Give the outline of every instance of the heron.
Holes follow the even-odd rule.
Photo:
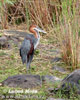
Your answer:
[[[47,32],[40,28],[36,25],[32,25],[29,27],[29,31],[32,33],[30,35],[28,32],[22,43],[20,49],[20,54],[22,61],[23,65],[25,63],[27,68],[27,72],[30,68],[30,65],[32,61],[34,54],[34,52],[38,45],[40,41],[40,36],[39,32],[46,33],[47,33]]]

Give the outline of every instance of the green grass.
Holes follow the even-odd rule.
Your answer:
[[[0,32],[0,37],[4,36],[2,35],[4,34]]]
[[[0,57],[7,55],[8,54],[3,51],[0,52]]]

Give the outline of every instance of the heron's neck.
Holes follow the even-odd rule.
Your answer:
[[[36,30],[35,29],[34,34],[35,38],[38,39],[40,38],[40,35],[38,31]]]
[[[36,31],[37,36],[35,46],[34,44],[34,48],[35,50],[38,45],[40,40],[40,35],[38,31]]]
[[[40,35],[38,31],[36,31],[36,33],[38,38],[36,39],[40,39]]]

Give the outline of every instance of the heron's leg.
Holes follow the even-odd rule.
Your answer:
[[[29,54],[29,58],[27,62],[27,70],[31,69],[30,68],[30,65],[32,61],[33,57],[33,53],[34,54],[33,52],[30,56]]]
[[[29,64],[30,66],[29,59],[28,57],[26,64],[27,71],[28,69],[29,71]]]
[[[29,61],[26,65],[28,71],[30,68],[30,63]]]
[[[32,55],[30,55],[30,61],[29,61],[31,64],[33,57],[34,53],[33,55],[32,53]]]
[[[28,55],[26,65],[28,75],[30,72],[30,57]]]
[[[29,73],[30,75],[30,71],[29,64],[26,63],[26,65],[27,71],[26,69],[28,75]]]
[[[26,61],[26,68],[28,73],[29,67],[29,63],[28,65],[29,60],[27,56]]]

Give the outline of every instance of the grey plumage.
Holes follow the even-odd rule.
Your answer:
[[[37,48],[35,46],[40,38],[40,36],[38,32],[37,33],[39,38],[38,39],[36,38],[35,37],[33,34],[27,34],[26,37],[31,39],[32,42],[34,46],[34,50],[35,49]]]
[[[26,39],[25,38],[21,46],[20,50],[20,54],[23,64],[27,62],[27,56],[30,50],[31,46],[30,41]]]
[[[34,37],[30,34],[30,36],[27,35],[23,42],[23,41],[20,49],[20,54],[23,64],[26,63],[26,66],[27,66],[27,71],[30,68],[30,64],[33,58],[33,55],[34,55],[34,44],[33,44],[34,42],[33,41],[35,41],[31,37]],[[31,37],[30,37],[31,36]]]

